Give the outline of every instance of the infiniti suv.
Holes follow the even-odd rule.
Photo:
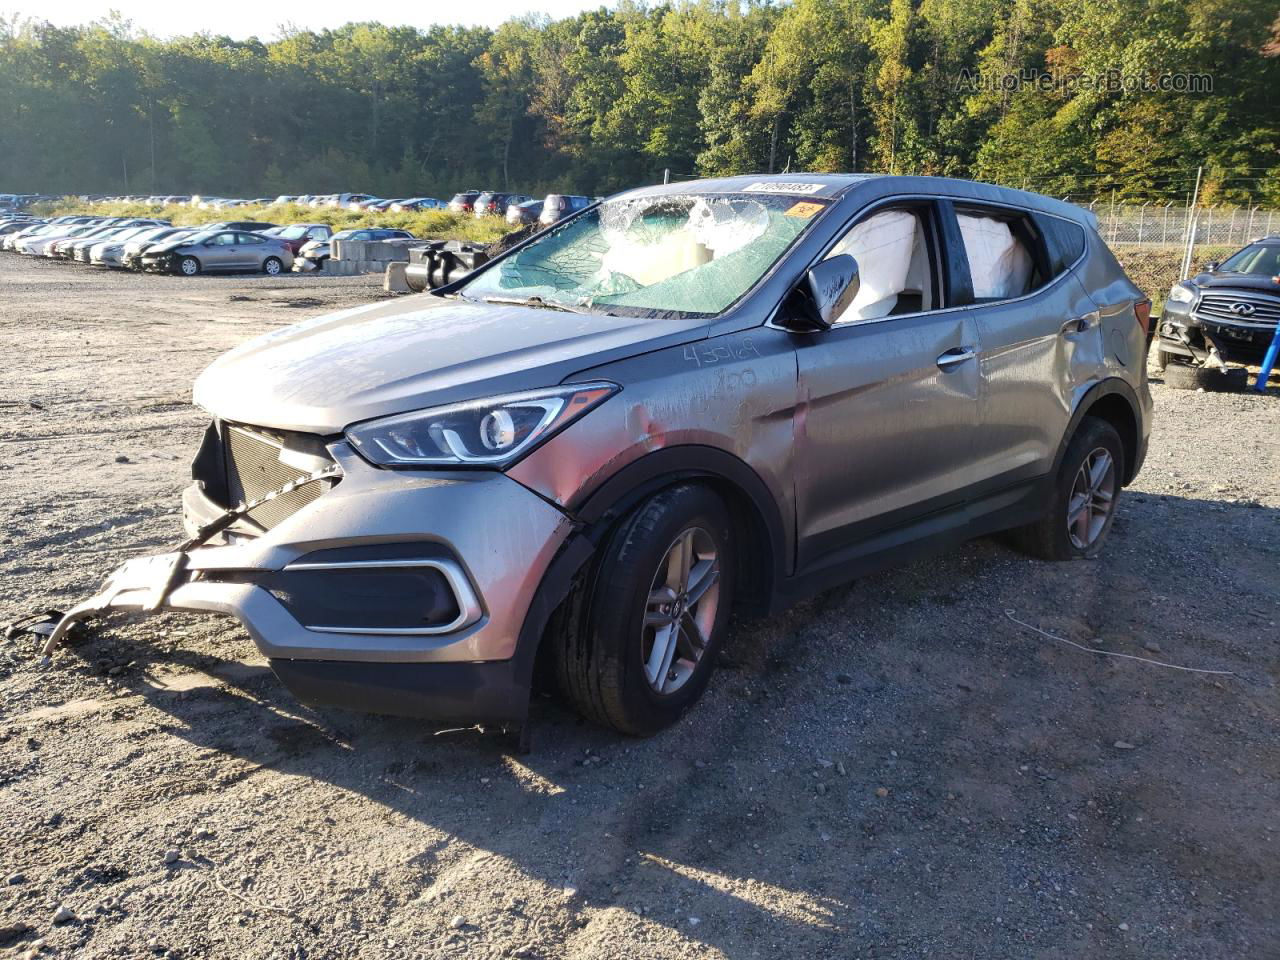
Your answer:
[[[1215,351],[1222,362],[1261,363],[1280,323],[1280,236],[1269,236],[1252,242],[1220,263],[1211,263],[1204,272],[1175,284],[1171,290],[1160,318],[1157,345],[1157,365],[1163,369],[1171,360],[1196,363],[1208,362]]]
[[[250,341],[220,358],[196,380],[193,399],[212,416],[182,501],[189,540],[175,553],[129,561],[55,630],[48,651],[75,621],[109,608],[201,610],[238,617],[286,685],[304,702],[419,716],[524,723],[536,660],[583,715],[629,734],[649,734],[675,721],[708,686],[731,612],[767,614],[805,596],[885,566],[1004,529],[1032,555],[1053,561],[1094,557],[1105,544],[1121,493],[1144,461],[1152,411],[1144,365],[1149,306],[1100,239],[1089,211],[1039,195],[959,180],[868,175],[739,176],[632,190],[601,201],[434,292],[322,316]]]

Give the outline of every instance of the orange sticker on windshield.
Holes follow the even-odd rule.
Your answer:
[[[785,211],[785,215],[794,217],[805,218],[811,217],[818,212],[824,209],[824,205],[816,203],[803,201],[799,201]]]

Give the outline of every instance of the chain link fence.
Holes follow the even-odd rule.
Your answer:
[[[1222,246],[1239,247],[1261,236],[1274,234],[1280,227],[1280,211],[1261,207],[1246,207],[1217,204],[1197,207],[1193,212],[1186,203],[1153,201],[1138,203],[1099,199],[1088,201],[1066,198],[1092,211],[1098,217],[1100,234],[1112,247],[1127,244],[1162,246],[1186,246],[1189,236],[1193,246]]]

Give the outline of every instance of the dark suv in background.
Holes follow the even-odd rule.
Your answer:
[[[480,195],[481,191],[477,190],[467,190],[455,194],[448,203],[448,211],[455,213],[467,213],[472,211],[475,200]]]
[[[1214,361],[1214,352],[1222,362],[1260,364],[1274,335],[1280,316],[1280,236],[1270,236],[1254,241],[1219,264],[1211,263],[1204,272],[1174,285],[1166,301],[1159,325],[1156,364],[1163,369],[1172,360],[1188,361],[1199,364]]]
[[[509,205],[522,203],[532,200],[531,196],[514,193],[502,192],[484,192],[476,197],[473,206],[473,212],[476,217],[491,216],[505,216]]]

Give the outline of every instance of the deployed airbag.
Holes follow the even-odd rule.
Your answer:
[[[898,295],[908,289],[908,277],[913,260],[913,253],[919,241],[919,224],[916,214],[905,211],[888,211],[873,216],[858,224],[833,248],[828,256],[848,254],[854,257],[859,267],[859,290],[848,310],[840,319],[844,321],[879,318],[889,315],[897,304]]]
[[[1032,270],[1032,262],[1028,251],[1014,236],[1008,224],[994,218],[961,214],[957,216],[969,263],[975,299],[1005,299],[1021,296],[1026,293]]]

